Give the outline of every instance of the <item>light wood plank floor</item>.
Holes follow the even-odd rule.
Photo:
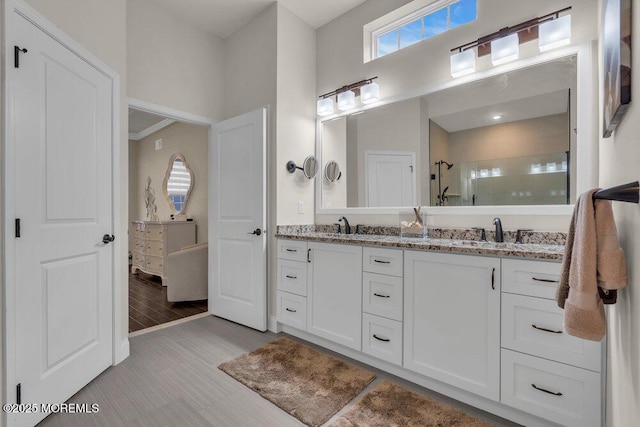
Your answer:
[[[131,356],[119,365],[108,369],[68,401],[74,403],[99,404],[100,410],[97,414],[53,414],[39,425],[48,427],[123,426],[272,426],[282,427],[302,425],[299,421],[216,368],[221,362],[232,359],[275,339],[277,335],[269,332],[261,333],[215,317],[210,316],[131,338]],[[515,424],[454,401],[408,382],[335,354],[333,355],[376,372],[378,377],[362,394],[367,392],[383,379],[388,379],[436,400],[443,401],[476,416],[483,418],[497,426],[515,426]]]

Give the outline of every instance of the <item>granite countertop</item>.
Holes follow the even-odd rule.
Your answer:
[[[558,244],[525,243],[517,244],[512,242],[500,243],[458,239],[428,238],[411,238],[388,235],[362,234],[341,234],[333,232],[314,231],[309,227],[283,227],[278,229],[275,237],[282,238],[332,243],[350,244],[431,251],[514,258],[534,259],[561,262],[564,252],[564,245]]]

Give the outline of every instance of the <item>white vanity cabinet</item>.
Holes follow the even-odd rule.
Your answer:
[[[403,277],[403,251],[394,249],[363,247],[363,265],[362,308],[363,313],[362,352],[397,365],[402,365],[402,345]]]
[[[362,310],[362,246],[308,242],[309,253],[308,272],[307,318],[307,332],[359,351],[361,350]]]
[[[277,243],[278,256],[277,263],[277,320],[281,323],[302,330],[306,330],[307,314],[307,280],[308,276],[307,269],[307,260],[308,250],[306,241],[290,240],[279,239]]]
[[[601,400],[602,343],[585,340],[568,335],[563,328],[563,311],[556,305],[555,292],[559,281],[561,264],[537,261],[504,259],[502,263],[503,270],[502,317],[502,342],[501,403],[534,414],[542,418],[566,426],[600,426],[602,421]]]
[[[494,258],[413,251],[404,251],[404,367],[410,370],[496,401],[500,396],[500,259]]]

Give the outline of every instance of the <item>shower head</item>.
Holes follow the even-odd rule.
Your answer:
[[[446,162],[447,161],[441,160],[434,163],[437,165],[443,165],[443,164],[447,166],[447,170],[450,170],[454,165],[454,164]]]

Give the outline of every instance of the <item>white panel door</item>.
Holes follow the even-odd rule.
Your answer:
[[[392,207],[415,206],[415,183],[414,179],[415,153],[406,152],[365,151],[366,189],[366,207]]]
[[[17,383],[21,383],[21,402],[26,403],[62,403],[88,383],[112,363],[112,324],[113,246],[103,242],[103,235],[110,235],[113,229],[112,160],[112,84],[110,79],[65,47],[15,13],[15,43],[28,52],[20,54],[19,68],[10,67],[9,81],[12,86],[11,129],[15,187],[13,191],[16,215],[21,221],[20,237],[15,237],[15,301],[16,349],[5,349],[15,352]],[[19,415],[8,422],[12,425],[32,425],[44,417],[45,413]]]
[[[362,300],[362,246],[344,245],[308,242],[308,262],[307,331],[311,333],[359,351],[361,350]]]
[[[404,367],[408,369],[476,394],[498,401],[500,381],[500,260],[495,258],[410,251],[405,251],[404,328]]]
[[[265,332],[267,326],[266,249],[266,187],[265,164],[266,130],[266,109],[261,109],[215,124],[213,128],[209,162],[210,170],[209,243],[210,263],[209,310],[215,315]]]

